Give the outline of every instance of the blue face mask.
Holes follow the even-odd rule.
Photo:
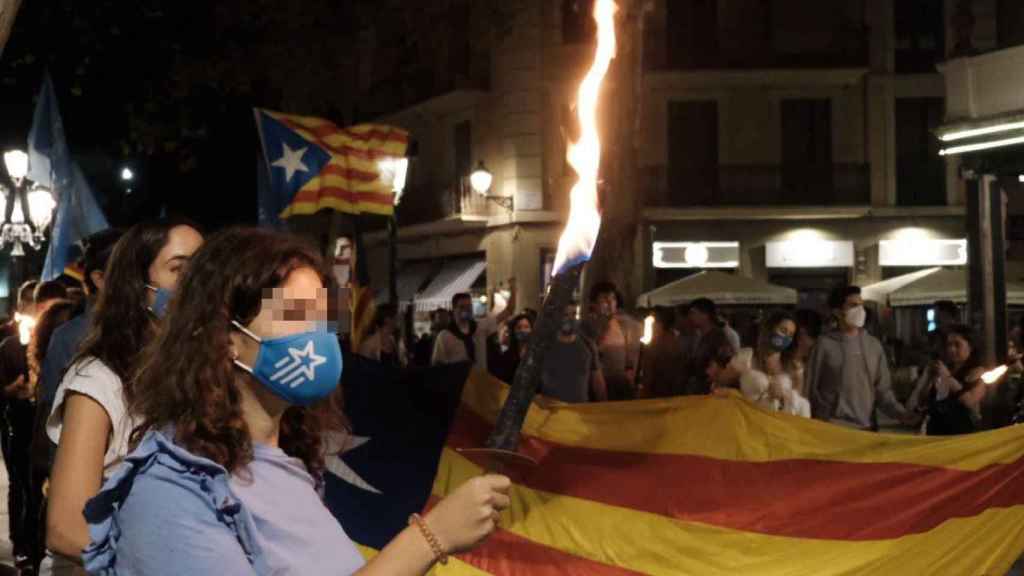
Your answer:
[[[254,366],[250,367],[235,359],[235,365],[250,373],[273,393],[292,405],[307,406],[327,397],[339,384],[343,366],[340,346],[336,336],[324,328],[271,339],[262,339],[236,321],[232,321],[235,327],[261,345]]]
[[[532,332],[523,330],[518,330],[514,332],[516,338],[519,342],[524,343],[528,341]]]
[[[786,350],[792,342],[792,338],[784,334],[775,333],[771,335],[770,342],[773,349],[780,351]]]
[[[173,291],[164,288],[160,288],[147,284],[144,286],[151,291],[155,292],[156,296],[155,300],[152,306],[147,306],[148,310],[153,313],[156,317],[161,318],[165,315],[168,305],[173,295]]]

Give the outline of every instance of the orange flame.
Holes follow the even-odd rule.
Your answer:
[[[616,51],[615,23],[614,18],[617,7],[613,0],[595,0],[593,14],[597,27],[597,46],[594,62],[579,87],[577,97],[577,112],[580,129],[579,141],[568,145],[567,159],[578,176],[578,180],[571,189],[569,217],[560,239],[553,269],[555,274],[561,272],[565,266],[588,260],[596,242],[601,222],[601,217],[598,209],[597,186],[601,152],[596,113],[601,85]]]

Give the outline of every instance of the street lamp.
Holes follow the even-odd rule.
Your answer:
[[[134,178],[134,174],[130,167],[124,167],[121,171],[121,176],[120,174],[122,180],[128,182],[132,181]]]
[[[493,181],[493,175],[485,166],[483,161],[479,161],[476,169],[470,175],[470,185],[473,190],[485,198],[492,201],[501,206],[510,212],[513,212],[513,198],[510,196],[494,196],[488,194]]]
[[[0,251],[11,245],[11,256],[16,257],[25,255],[24,245],[38,250],[44,238],[43,232],[50,223],[56,203],[49,190],[32,182],[26,178],[28,166],[28,156],[24,151],[12,150],[3,154],[6,171],[4,181],[0,183]]]

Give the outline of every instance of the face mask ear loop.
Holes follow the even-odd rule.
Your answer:
[[[238,330],[258,343],[262,342],[261,338],[252,332],[236,320],[231,320],[231,324]],[[253,373],[252,368],[239,361],[237,358],[233,358],[232,361],[234,365],[251,374]]]
[[[231,324],[237,329],[258,343],[262,343],[262,339],[240,323],[236,320],[231,320]]]

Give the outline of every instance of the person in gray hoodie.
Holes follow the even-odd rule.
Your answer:
[[[866,317],[860,288],[856,286],[840,286],[830,294],[829,304],[837,321],[837,329],[820,337],[808,360],[805,377],[813,418],[863,430],[878,430],[875,415],[876,408],[910,425],[917,417],[897,400],[892,389],[888,361],[880,341],[863,329]]]

